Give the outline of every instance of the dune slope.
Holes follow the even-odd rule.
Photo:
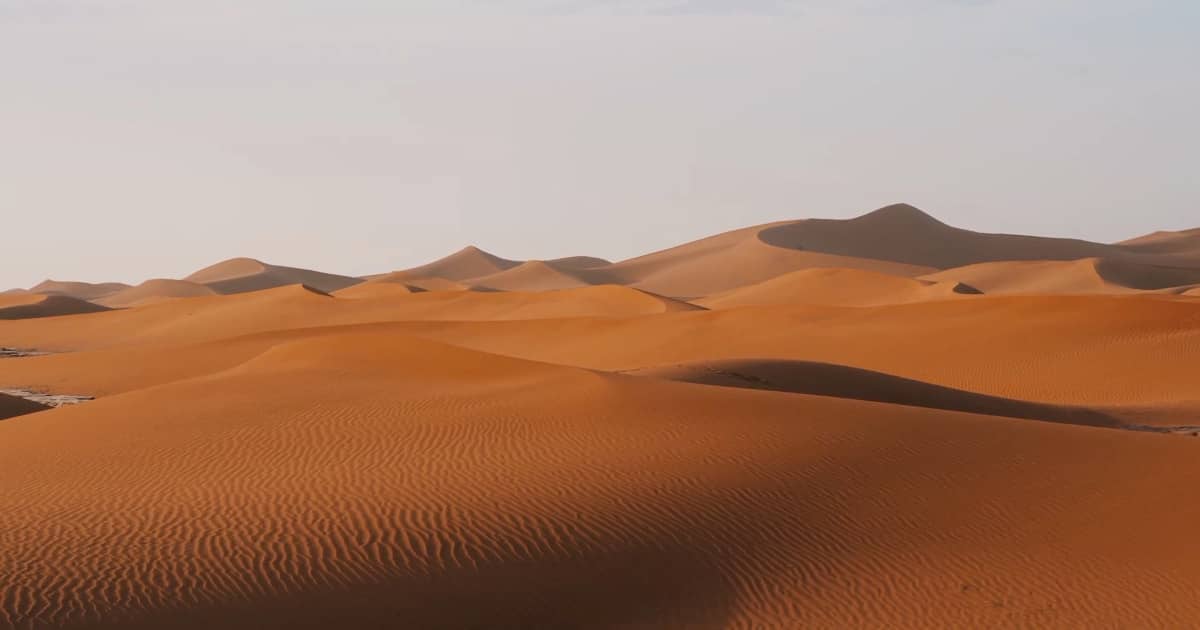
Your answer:
[[[788,304],[824,304],[838,306],[872,306],[937,299],[945,299],[978,294],[978,289],[958,282],[923,280],[853,269],[828,268],[824,269],[806,269],[782,275],[766,281],[694,301],[708,308],[726,308],[755,305]]]
[[[257,291],[296,284],[303,284],[324,292],[331,292],[361,283],[361,279],[309,270],[268,264],[254,259],[246,258],[234,258],[205,268],[185,277],[185,281],[206,286],[216,293],[223,294],[231,294]]]
[[[1,623],[9,625],[131,627],[301,627],[407,625],[423,627],[652,627],[1090,625],[1185,625],[1192,619],[1200,551],[1184,544],[1200,511],[1192,499],[1200,477],[1192,443],[1177,439],[834,399],[625,378],[487,355],[391,334],[336,334],[285,343],[225,372],[0,423],[0,521]],[[1128,537],[1147,514],[1159,514],[1152,539]],[[1091,464],[1115,460],[1139,471]]]

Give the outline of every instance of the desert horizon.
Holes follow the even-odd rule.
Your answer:
[[[1091,0],[0,0],[0,630],[661,630],[1200,629],[1200,306],[1200,80],[1200,2]]]
[[[508,260],[471,246],[419,267],[354,278],[238,257],[175,279],[151,279],[137,285],[52,280],[0,295],[0,625],[4,627],[1058,627],[1191,626],[1200,585],[1193,533],[1200,441],[1200,230],[1154,232],[1116,243],[978,233],[953,227],[910,205],[896,203],[846,220],[804,219],[743,228],[615,263],[582,254],[555,260]]]

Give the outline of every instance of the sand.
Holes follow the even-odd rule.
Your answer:
[[[96,300],[96,303],[113,308],[122,308],[147,304],[169,299],[191,297],[210,296],[218,293],[211,288],[201,283],[182,280],[163,279],[148,280],[137,286],[128,288],[106,297]]]
[[[589,257],[519,262],[471,248],[430,265],[359,280],[239,258],[176,281],[151,281],[98,298],[119,309],[0,320],[0,346],[51,353],[0,359],[0,389],[96,397],[54,409],[0,394],[0,628],[331,628],[1191,627],[1199,624],[1200,548],[1192,543],[1200,513],[1200,380],[1200,299],[1187,295],[1188,252],[1172,236],[1107,245],[1028,237],[963,234],[909,207],[891,207],[852,221],[760,225],[615,264]],[[69,303],[105,308],[74,297],[5,292],[0,311]],[[873,235],[881,230],[908,248],[893,249]],[[1013,259],[950,264],[1001,253]]]
[[[4,420],[18,416],[48,410],[47,406],[16,396],[0,393],[0,420]]]
[[[950,269],[923,276],[925,280],[944,282],[962,282],[988,293],[1026,294],[1037,293],[1060,294],[1081,294],[1100,293],[1113,294],[1149,291],[1181,292],[1185,289],[1200,283],[1200,267],[1180,267],[1147,264],[1109,259],[1086,258],[1072,261],[1010,261],[983,263]]]
[[[186,277],[184,281],[205,286],[215,293],[230,294],[256,291],[296,284],[302,284],[323,292],[331,292],[361,283],[361,279],[298,268],[274,265],[250,258],[236,258],[221,262],[198,271]]]
[[[729,308],[743,306],[783,304],[821,304],[837,306],[874,306],[953,298],[981,294],[976,288],[956,281],[936,281],[915,279],[855,269],[817,268],[786,273],[766,281],[696,300],[695,303],[710,308]]]

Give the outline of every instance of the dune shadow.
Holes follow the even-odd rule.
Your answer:
[[[643,547],[562,559],[515,559],[469,568],[443,569],[428,575],[395,575],[370,583],[348,584],[283,595],[265,595],[223,605],[165,610],[92,624],[86,627],[191,629],[229,627],[284,628],[421,628],[425,629],[498,628],[721,627],[729,617],[734,595],[722,576],[692,550]]]
[[[1109,414],[1089,408],[1047,404],[994,396],[942,386],[926,382],[859,368],[829,363],[789,360],[727,360],[634,370],[626,373],[701,384],[758,389],[842,398],[979,414],[1111,428],[1123,428],[1124,424]]]

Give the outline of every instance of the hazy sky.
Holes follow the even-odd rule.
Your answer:
[[[282,0],[0,0],[0,287],[30,285],[44,278],[138,282],[150,276],[180,276],[223,258],[240,255],[353,275],[422,264],[471,242],[511,259],[591,255],[620,259],[732,228],[784,218],[852,216],[893,201],[913,202],[947,222],[974,229],[1118,240],[1149,231],[1200,226],[1200,2],[1191,0]]]

